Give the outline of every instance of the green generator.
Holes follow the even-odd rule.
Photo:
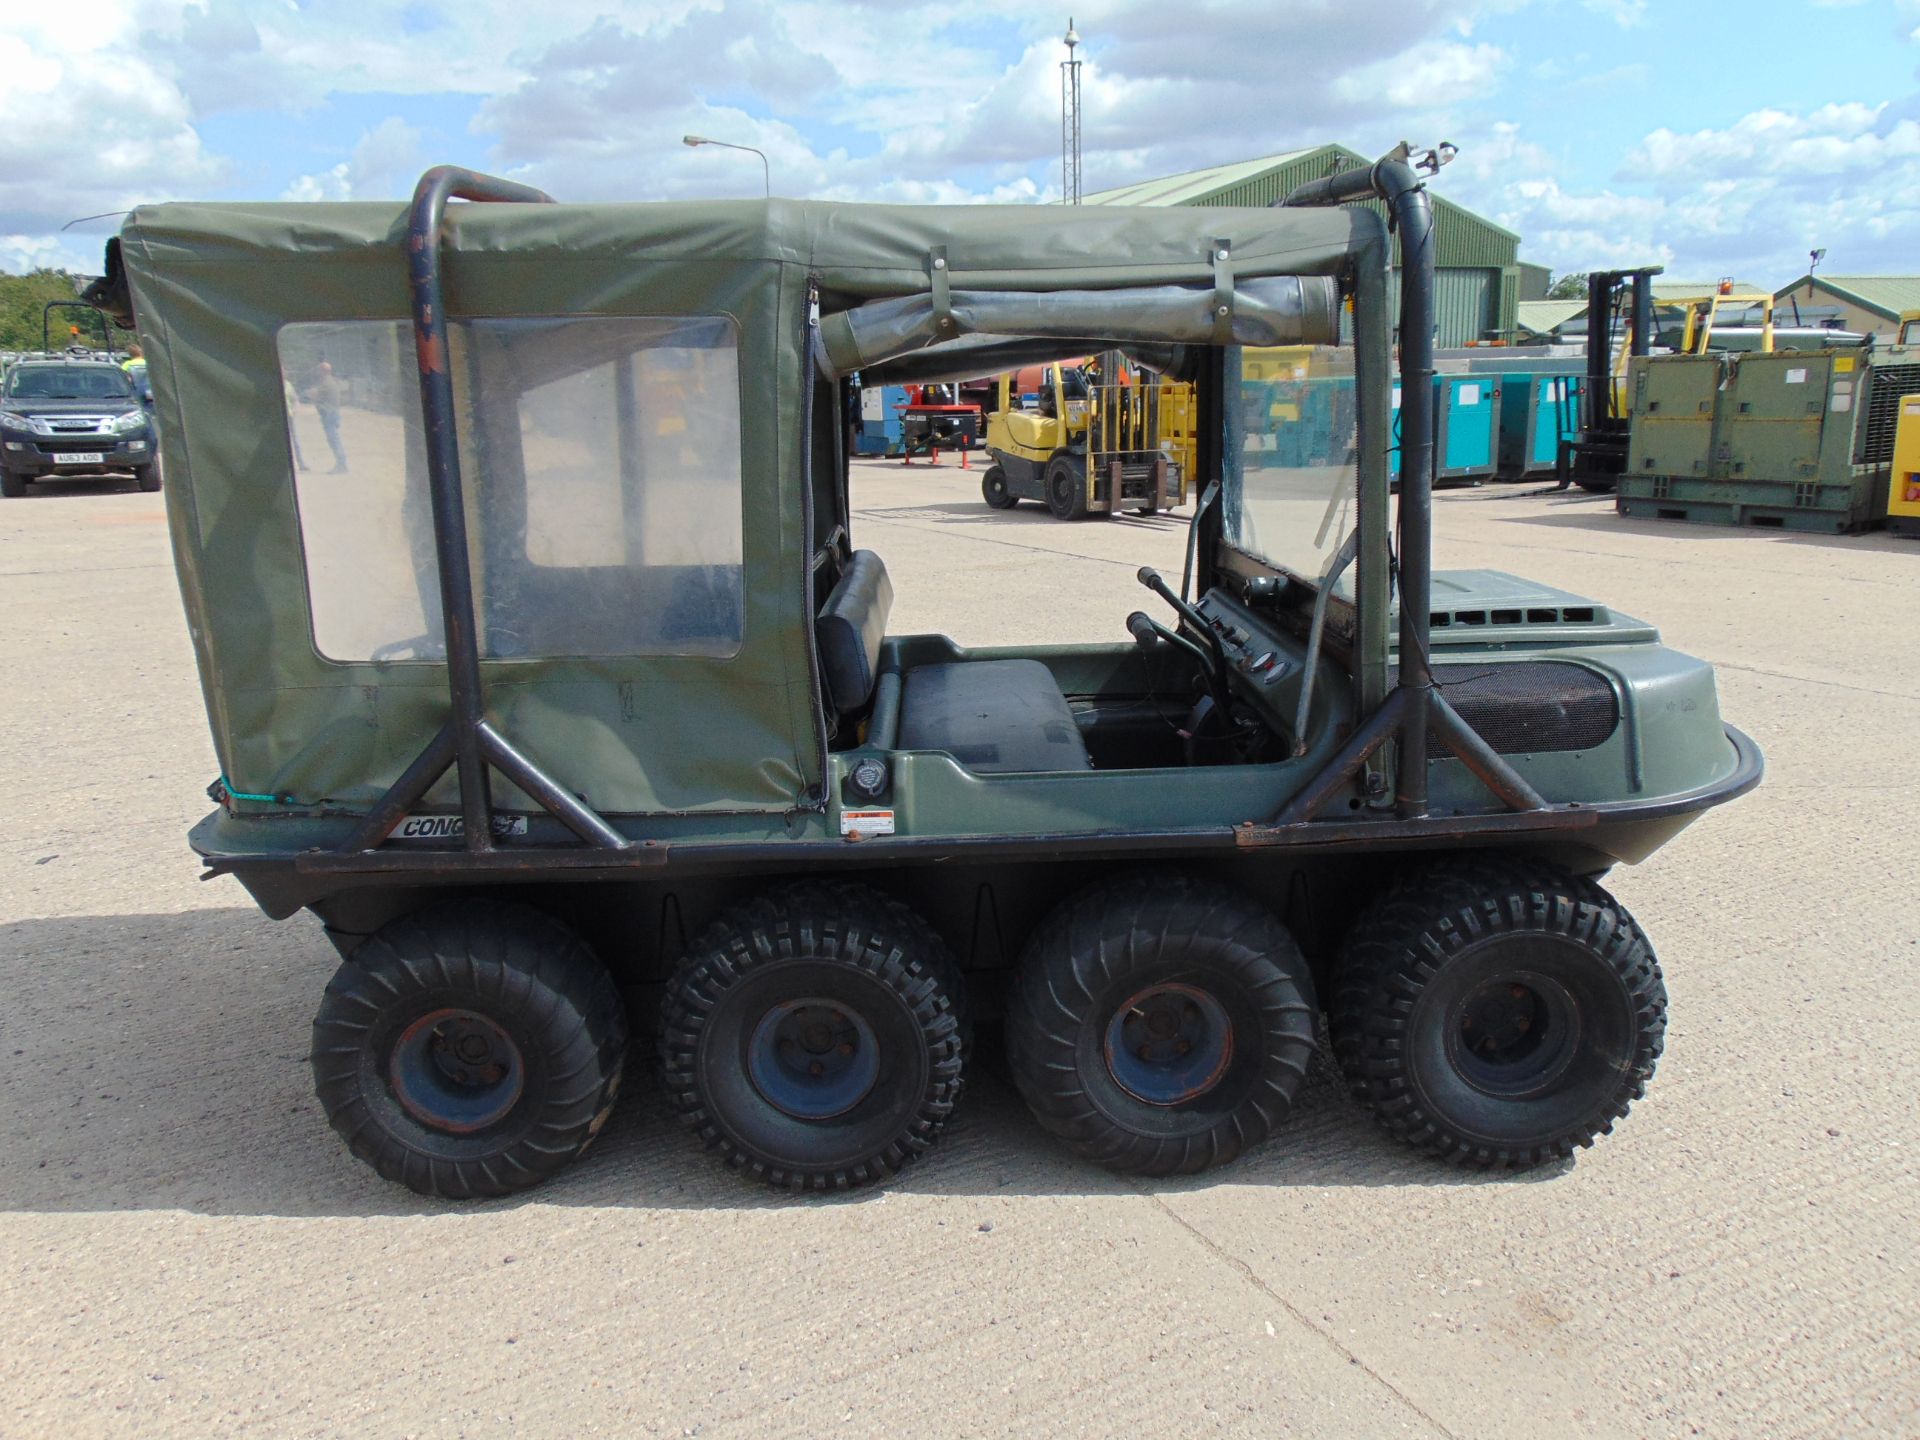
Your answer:
[[[1636,357],[1629,372],[1630,438],[1628,465],[1617,495],[1618,512],[1628,516],[1836,533],[1862,530],[1883,522],[1900,396],[1920,389],[1920,349],[1895,347],[1728,355]]]

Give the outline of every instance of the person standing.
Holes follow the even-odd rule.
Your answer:
[[[320,420],[325,437],[336,461],[330,473],[337,474],[344,473],[349,469],[341,431],[341,407],[344,397],[344,388],[335,376],[330,362],[322,361],[317,368],[317,379],[309,395]]]

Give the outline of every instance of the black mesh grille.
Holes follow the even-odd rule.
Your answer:
[[[1862,426],[1861,449],[1856,463],[1871,465],[1891,464],[1900,400],[1904,395],[1920,393],[1920,365],[1873,367],[1868,393],[1867,412]]]
[[[1540,661],[1487,665],[1443,664],[1434,666],[1435,685],[1464,720],[1501,755],[1589,750],[1611,738],[1620,717],[1614,689],[1604,679],[1583,667],[1565,662]],[[1436,734],[1429,732],[1429,750],[1434,755],[1450,754]]]

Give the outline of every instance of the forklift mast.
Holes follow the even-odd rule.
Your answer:
[[[1629,301],[1626,343],[1628,356],[1641,356],[1649,353],[1653,330],[1652,277],[1663,272],[1662,265],[1593,273],[1588,276],[1587,365],[1583,420],[1588,439],[1625,427],[1626,421],[1613,386],[1613,318],[1618,312],[1621,298]]]

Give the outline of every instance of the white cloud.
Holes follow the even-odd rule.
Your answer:
[[[1450,175],[1465,181],[1450,193],[1523,235],[1525,257],[1567,271],[1616,262],[1670,262],[1700,274],[1738,273],[1783,281],[1802,270],[1808,248],[1826,247],[1835,272],[1911,271],[1920,248],[1920,120],[1886,105],[1840,102],[1797,111],[1774,106],[1754,111],[1726,126],[1685,132],[1656,128],[1631,149],[1612,186],[1569,190],[1556,179],[1548,156],[1530,153],[1512,128],[1496,126],[1485,147],[1468,146]],[[1478,155],[1498,156],[1503,146],[1514,153],[1512,166],[1478,164]]]
[[[758,194],[760,169],[752,156],[683,148],[680,135],[699,132],[765,149],[777,193],[844,199],[1021,203],[1058,197],[1060,15],[1021,0],[980,0],[960,11],[925,0],[555,0],[539,5],[475,0],[76,0],[9,25],[0,47],[0,265],[15,268],[94,253],[98,235],[57,234],[67,218],[182,194],[281,193],[292,198],[400,197],[422,164],[442,159],[514,172],[566,199]],[[1603,261],[1670,258],[1701,273],[1771,273],[1824,243],[1852,269],[1912,268],[1920,242],[1920,105],[1913,97],[1760,106],[1717,127],[1646,127],[1611,180],[1597,183],[1518,120],[1548,104],[1620,116],[1623,91],[1650,98],[1649,66],[1605,51],[1526,55],[1500,17],[1533,6],[1595,31],[1595,13],[1654,38],[1665,9],[1625,0],[1200,0],[1181,6],[1115,0],[1081,15],[1088,190],[1330,140],[1377,152],[1401,139],[1458,141],[1462,154],[1434,188],[1521,233],[1527,257],[1574,269]],[[332,95],[448,93],[479,100],[475,132],[447,154],[414,128],[432,108],[332,106],[357,118],[348,134],[317,133],[298,158],[233,165],[201,138],[208,117],[249,108],[313,114]],[[1890,46],[1920,20],[1920,0],[1893,0]]]
[[[1648,0],[1584,0],[1586,8],[1610,18],[1623,28],[1632,28],[1645,22]]]
[[[1405,56],[1391,57],[1339,78],[1334,92],[1354,102],[1381,101],[1398,108],[1414,109],[1451,104],[1487,92],[1509,58],[1498,46],[1442,42],[1426,45]]]
[[[389,117],[361,135],[348,159],[318,174],[302,175],[289,186],[281,199],[304,201],[403,198],[410,192],[422,166],[420,132],[397,117]]]
[[[67,220],[206,184],[220,174],[219,162],[203,150],[184,95],[171,79],[125,48],[126,28],[63,23],[53,7],[44,7],[48,20],[0,36],[0,166],[0,227],[29,236],[52,237]]]

